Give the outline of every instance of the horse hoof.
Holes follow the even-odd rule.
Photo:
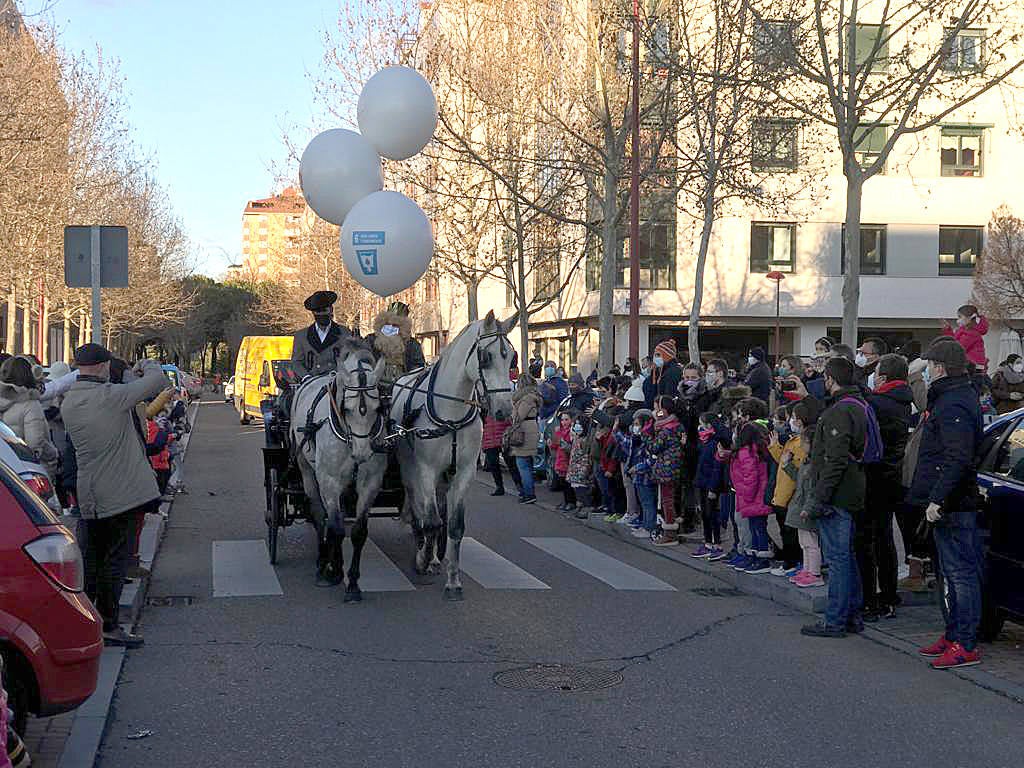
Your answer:
[[[316,579],[315,585],[318,587],[328,588],[329,587],[335,587],[343,583],[343,576],[335,576],[330,574],[318,573]]]
[[[345,603],[362,602],[362,594],[360,589],[355,591],[346,591],[344,598]]]
[[[464,598],[462,587],[446,587],[444,591],[444,599],[453,602],[462,601]]]

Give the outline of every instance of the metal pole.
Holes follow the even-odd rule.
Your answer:
[[[639,360],[639,345],[640,275],[639,252],[640,138],[640,100],[639,96],[640,74],[639,38],[640,34],[639,11],[639,0],[633,0],[632,47],[632,139],[630,211],[630,280],[629,303],[629,356]]]
[[[776,280],[776,311],[775,334],[775,367],[778,367],[781,354],[780,339],[780,288],[781,280]]]
[[[91,226],[91,245],[90,249],[91,269],[91,280],[92,302],[91,310],[92,322],[92,342],[102,344],[101,292],[100,290],[101,272],[100,249],[100,226]]]

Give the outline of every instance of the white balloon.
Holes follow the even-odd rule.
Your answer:
[[[393,295],[410,287],[424,274],[431,261],[434,246],[432,228],[426,215],[416,203],[401,193],[390,191],[380,191],[371,194],[361,200],[352,208],[341,229],[340,242],[341,255],[345,267],[355,280],[372,292],[382,297]]]
[[[366,195],[382,189],[383,183],[381,160],[370,143],[358,133],[345,129],[330,129],[315,136],[301,155],[299,175],[300,183],[306,202],[322,219],[340,226],[353,206]]]
[[[367,81],[358,99],[357,120],[361,132],[381,156],[394,160],[405,160],[420,152],[432,138],[438,121],[438,107],[431,86],[420,73],[410,67],[388,67],[376,73]]]

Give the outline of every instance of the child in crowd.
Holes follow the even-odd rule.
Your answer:
[[[780,471],[796,481],[788,507],[785,526],[797,532],[802,554],[802,569],[788,580],[803,588],[821,586],[825,583],[821,577],[822,554],[819,543],[816,523],[813,519],[800,515],[812,491],[810,462],[806,459],[810,454],[815,427],[821,410],[818,400],[807,398],[793,406],[790,421],[790,429],[800,439],[800,454],[788,450],[789,443],[780,460]],[[804,459],[797,460],[801,453]]]
[[[625,512],[617,523],[632,526],[639,524],[642,513],[635,485],[633,481],[631,469],[639,460],[642,449],[642,442],[632,434],[632,418],[627,411],[616,417],[612,427],[611,433],[615,446],[615,457],[618,463],[625,499],[624,507]]]
[[[634,414],[631,430],[630,463],[627,472],[635,488],[641,509],[641,518],[630,526],[634,528],[633,537],[652,537],[657,527],[657,496],[658,488],[652,473],[651,462],[645,447],[648,440],[653,436],[654,426],[654,413],[648,409],[639,409]]]
[[[744,562],[736,564],[735,568],[751,574],[768,573],[772,567],[770,558],[772,553],[767,527],[767,518],[772,509],[765,501],[769,480],[768,466],[771,459],[768,449],[768,437],[764,427],[754,422],[746,422],[739,430],[738,438],[730,465],[730,476],[736,496],[736,513],[748,522],[751,542]]]
[[[942,330],[943,335],[952,336],[964,349],[968,360],[976,365],[981,373],[986,373],[988,361],[985,351],[984,338],[990,328],[986,317],[980,315],[976,305],[966,304],[957,309],[957,327],[953,330],[947,321]]]
[[[624,514],[619,504],[620,500],[615,488],[616,478],[620,470],[615,441],[612,432],[612,426],[597,426],[595,433],[595,441],[598,452],[598,458],[595,468],[595,477],[606,512],[605,522],[618,522]]]
[[[793,577],[800,570],[801,552],[797,532],[785,524],[789,502],[795,489],[795,470],[803,463],[807,456],[802,447],[800,436],[792,433],[789,423],[793,404],[784,406],[777,409],[773,416],[773,427],[769,441],[769,451],[776,466],[775,482],[771,502],[780,531],[781,541],[781,561],[770,571],[773,575],[783,577]],[[795,468],[792,476],[783,471],[783,457],[790,458]]]
[[[732,411],[732,436],[729,445],[719,444],[716,454],[717,459],[728,466],[734,458],[734,452],[730,447],[737,447],[742,428],[752,422],[764,422],[768,415],[768,409],[764,402],[759,399],[747,396],[737,402]],[[734,543],[729,558],[724,560],[725,564],[731,567],[745,568],[751,564],[749,553],[752,547],[752,537],[750,523],[739,511],[739,505],[733,493],[726,499],[722,499],[723,503],[727,502],[733,524]],[[726,479],[731,481],[731,472],[726,472]]]
[[[698,502],[703,525],[704,543],[692,553],[692,557],[713,560],[722,559],[725,555],[721,545],[720,496],[725,484],[723,464],[716,459],[716,453],[720,445],[728,444],[729,438],[727,429],[713,412],[700,413],[698,424],[698,434],[699,442],[695,477],[694,482],[698,495]]]
[[[483,415],[483,435],[481,447],[485,457],[484,469],[490,472],[494,480],[495,488],[490,496],[501,496],[505,494],[503,474],[499,458],[501,454],[503,437],[510,425],[510,421],[506,419],[502,420],[495,419],[488,413]],[[518,488],[519,484],[517,472],[513,471],[513,477]],[[509,466],[514,469],[515,465],[513,461]]]
[[[147,419],[147,433],[146,452],[157,479],[158,489],[162,496],[166,494],[171,473],[171,464],[169,446],[172,439],[166,417],[159,416]]]
[[[678,545],[678,526],[675,515],[675,493],[682,465],[683,451],[686,435],[675,413],[676,405],[674,397],[663,395],[655,399],[655,417],[654,428],[645,440],[645,448],[650,458],[652,477],[660,492],[663,524],[660,532],[653,542],[655,546],[665,547]]]
[[[573,491],[566,479],[569,465],[569,454],[571,447],[571,431],[573,419],[569,413],[563,412],[559,418],[559,426],[554,432],[549,443],[549,448],[554,458],[554,471],[563,492],[564,500],[562,504],[558,506],[558,510],[573,511],[577,505]]]
[[[593,481],[593,466],[591,458],[592,441],[589,432],[589,418],[583,414],[578,414],[572,424],[571,429],[569,460],[566,476],[567,485],[572,490],[574,503],[565,505],[566,512],[576,510],[576,518],[585,519],[589,516],[588,508],[591,501],[590,487]]]

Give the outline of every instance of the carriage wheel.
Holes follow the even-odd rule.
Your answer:
[[[277,468],[271,468],[270,473],[270,518],[267,523],[267,543],[270,565],[277,565],[277,551],[279,527],[283,518],[282,498],[283,493],[279,486],[279,474]]]

